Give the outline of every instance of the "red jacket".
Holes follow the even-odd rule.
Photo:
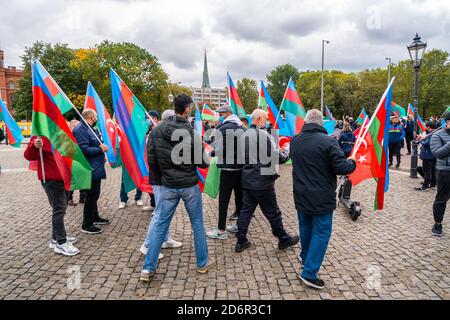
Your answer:
[[[63,179],[56,164],[53,153],[51,143],[46,137],[41,137],[43,144],[43,154],[45,175],[46,181],[63,181]],[[34,141],[37,139],[34,136],[30,141],[24,153],[24,157],[29,161],[38,161],[38,179],[42,181],[42,169],[39,149],[34,146]]]

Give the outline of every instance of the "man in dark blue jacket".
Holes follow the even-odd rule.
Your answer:
[[[405,131],[400,123],[400,119],[396,116],[391,117],[391,124],[389,130],[389,166],[392,166],[393,162],[393,157],[395,154],[397,162],[396,168],[400,168],[401,159],[401,155],[400,151],[404,144]]]
[[[92,175],[92,182],[91,189],[86,191],[86,198],[84,208],[82,228],[82,233],[93,234],[97,234],[102,232],[102,230],[93,224],[102,225],[109,224],[109,221],[100,217],[98,211],[97,202],[99,198],[101,189],[101,180],[106,178],[106,172],[104,167],[105,163],[105,152],[109,149],[105,144],[98,142],[101,141],[101,135],[97,128],[95,128],[97,121],[97,116],[96,112],[90,109],[86,109],[82,114],[84,120],[72,131],[78,143],[80,148],[88,161],[93,170]]]
[[[351,173],[357,168],[354,158],[347,159],[335,139],[328,136],[323,124],[323,116],[319,110],[313,109],[307,112],[304,125],[301,133],[293,138],[290,151],[293,167],[293,177],[294,199],[298,215],[300,230],[301,249],[300,257],[303,264],[303,271],[300,278],[302,282],[311,287],[318,289],[324,288],[324,282],[317,275],[325,256],[332,230],[333,212],[336,208],[336,201],[337,175],[346,175]]]
[[[431,140],[431,133],[436,127],[434,122],[428,121],[426,124],[426,137],[419,136],[420,143],[421,147],[420,155],[419,156],[423,163],[422,167],[417,167],[417,171],[424,179],[423,184],[419,187],[414,189],[421,191],[425,191],[431,188],[436,186],[436,158],[432,153],[430,144]]]
[[[407,149],[407,155],[410,155],[411,153],[411,142],[413,139],[414,125],[414,121],[413,121],[411,116],[408,116],[406,121],[404,123],[405,138]]]

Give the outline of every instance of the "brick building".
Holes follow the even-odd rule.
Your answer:
[[[23,70],[18,69],[15,67],[10,67],[12,66],[5,67],[4,56],[4,51],[0,48],[0,96],[10,109],[12,104],[14,100],[15,93],[19,87],[19,82],[23,75]]]

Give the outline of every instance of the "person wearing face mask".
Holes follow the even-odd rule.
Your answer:
[[[433,205],[434,225],[432,229],[432,234],[436,236],[442,236],[443,231],[442,224],[447,203],[450,198],[450,123],[450,112],[446,112],[445,117],[446,125],[444,129],[439,130],[432,134],[430,145],[432,153],[437,159],[436,165],[437,193]]]
[[[98,209],[97,202],[100,196],[101,188],[101,180],[106,179],[105,162],[105,153],[109,148],[98,140],[102,141],[100,131],[96,128],[97,120],[97,113],[93,110],[87,109],[82,112],[83,119],[73,131],[73,134],[81,150],[92,168],[92,180],[91,189],[86,191],[86,197],[84,207],[82,227],[81,232],[89,234],[99,234],[103,230],[94,225],[105,225],[110,223],[109,220],[100,217]]]
[[[289,235],[286,231],[283,225],[281,209],[278,208],[275,187],[275,182],[278,177],[278,164],[287,162],[289,158],[287,149],[279,150],[277,143],[273,137],[264,129],[268,116],[266,112],[261,109],[255,109],[251,116],[252,124],[246,132],[244,138],[245,153],[244,151],[245,164],[242,170],[243,205],[238,218],[238,223],[237,242],[235,246],[235,252],[240,253],[253,245],[247,238],[247,234],[250,223],[256,208],[259,205],[264,215],[270,223],[273,235],[279,240],[278,247],[281,251],[295,245],[299,242],[299,237]]]

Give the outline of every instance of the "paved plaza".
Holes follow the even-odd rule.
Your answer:
[[[334,217],[334,233],[320,274],[327,287],[321,291],[306,288],[299,280],[299,246],[283,251],[277,250],[277,240],[272,236],[268,222],[258,210],[251,224],[249,237],[255,246],[241,254],[234,253],[235,238],[231,235],[226,241],[208,240],[210,256],[217,260],[218,268],[204,275],[197,274],[191,227],[186,211],[182,205],[178,208],[171,227],[171,237],[185,244],[182,248],[173,250],[163,249],[165,257],[161,260],[154,280],[148,285],[138,282],[144,258],[138,250],[144,239],[151,216],[132,204],[125,210],[118,210],[120,178],[120,170],[108,170],[108,178],[103,184],[99,205],[101,215],[113,221],[100,236],[89,236],[81,233],[82,206],[69,207],[66,217],[66,227],[69,234],[79,238],[80,255],[70,258],[57,255],[47,247],[51,230],[51,213],[49,204],[34,172],[27,171],[22,149],[17,150],[1,145],[0,150],[0,162],[3,172],[0,176],[0,299],[262,299],[450,299],[450,216],[448,211],[444,221],[444,236],[440,238],[432,237],[430,231],[433,222],[431,208],[435,190],[422,193],[412,190],[419,184],[419,180],[411,180],[405,172],[392,170],[390,190],[386,195],[385,211],[373,212],[375,185],[373,181],[366,181],[354,189],[353,198],[363,204],[363,215],[354,223],[343,208],[337,208]],[[284,225],[291,234],[298,234],[298,223],[293,202],[291,166],[284,165],[277,183],[278,202],[283,213]],[[217,225],[218,201],[204,196],[204,220],[207,228]]]

